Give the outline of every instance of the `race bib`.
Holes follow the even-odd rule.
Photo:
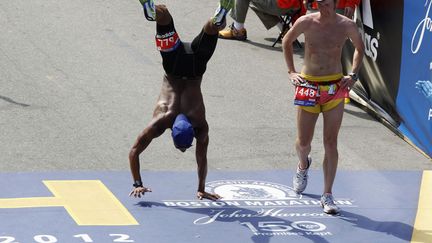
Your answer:
[[[295,94],[294,105],[305,106],[315,106],[318,92],[318,86],[316,85],[311,84],[307,83],[303,83],[298,86],[296,86]]]
[[[178,35],[177,32],[173,31],[162,35],[156,35],[156,44],[158,51],[167,52],[168,52],[172,51],[176,49],[180,43],[180,40]]]

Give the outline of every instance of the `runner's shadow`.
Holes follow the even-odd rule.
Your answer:
[[[345,107],[344,111],[349,114],[362,119],[372,121],[377,121],[377,119],[376,119],[366,111],[362,110],[363,111],[356,111],[351,109],[353,108],[349,107],[345,106]],[[353,104],[352,103],[354,102],[350,102],[351,106],[354,106],[359,108],[362,109],[359,105]]]
[[[282,47],[273,47],[269,45],[257,42],[250,40],[247,40],[243,41],[243,42],[259,48],[260,48],[272,51],[281,52],[282,52]]]
[[[407,242],[411,241],[412,233],[414,228],[410,225],[404,223],[392,221],[379,221],[373,220],[365,216],[357,214],[350,212],[344,211],[340,214],[340,218],[351,223],[356,227],[372,231],[385,233],[396,237]],[[426,236],[426,232],[421,231],[421,234]]]
[[[302,196],[305,196],[312,199],[320,200],[321,196],[322,195],[307,193],[301,193]]]
[[[255,243],[269,243],[271,238],[274,236],[280,237],[287,236],[295,236],[307,238],[312,242],[328,243],[329,241],[318,235],[308,234],[300,230],[292,228],[293,222],[271,215],[277,215],[276,210],[269,212],[268,210],[262,209],[256,211],[245,208],[234,206],[227,206],[203,208],[193,208],[166,206],[165,203],[142,201],[136,204],[139,206],[148,208],[159,207],[184,211],[184,212],[202,215],[202,217],[197,218],[193,223],[196,225],[206,225],[215,222],[221,222],[230,223],[237,222],[244,227],[245,227],[252,232],[251,240]],[[270,234],[270,232],[274,232],[276,234]]]
[[[412,233],[414,228],[410,225],[404,223],[392,221],[384,222],[386,221],[379,221],[373,220],[365,216],[346,211],[341,207],[341,212],[333,217],[352,223],[356,227],[372,231],[385,233],[396,237],[407,242],[411,241]],[[320,200],[320,195],[314,194],[309,194],[303,193],[303,197],[304,196],[315,199]],[[422,231],[418,234],[421,234],[420,237],[430,237],[429,232]]]

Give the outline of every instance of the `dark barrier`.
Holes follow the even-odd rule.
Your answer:
[[[373,111],[386,120],[388,124],[432,158],[432,57],[432,21],[430,17],[431,13],[432,0],[412,1],[396,0],[389,2],[378,0],[363,0],[358,12],[356,21],[361,31],[365,45],[366,54],[360,74],[361,81],[353,89],[356,96]],[[350,72],[353,49],[352,45],[348,44],[344,48],[342,61],[346,72]]]

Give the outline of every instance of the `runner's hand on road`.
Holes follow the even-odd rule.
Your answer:
[[[139,197],[144,196],[145,192],[151,192],[153,191],[149,188],[143,187],[136,187],[138,188],[134,188],[130,193],[129,196],[132,196],[136,198],[136,197],[141,198]]]

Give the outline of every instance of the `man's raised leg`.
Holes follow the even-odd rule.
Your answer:
[[[163,66],[166,73],[169,74],[174,71],[173,69],[175,65],[174,64],[176,59],[175,54],[175,50],[181,45],[181,41],[175,29],[174,22],[172,17],[165,5],[156,5],[155,12],[156,10],[156,45],[158,49],[162,55],[163,61]]]
[[[165,25],[169,25],[172,20],[172,18],[166,6],[161,4],[155,5],[154,0],[139,0],[143,7],[144,13],[144,14],[147,20],[151,21],[155,21],[158,23],[156,24]]]

